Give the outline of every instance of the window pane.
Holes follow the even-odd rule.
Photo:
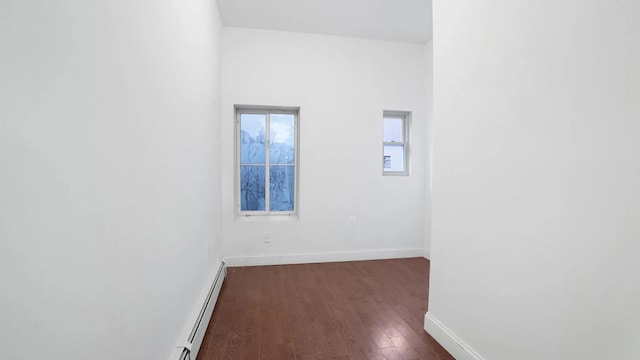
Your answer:
[[[295,128],[294,115],[290,114],[271,114],[270,117],[270,162],[272,164],[293,164],[295,155],[294,138],[295,140]]]
[[[383,120],[383,142],[403,142],[404,140],[403,123],[403,119],[395,117],[393,118],[389,117],[385,117]]]
[[[270,166],[270,211],[294,211],[295,175],[295,166]]]
[[[266,127],[266,116],[263,114],[241,114],[240,119],[240,160],[242,164],[265,164],[266,154],[266,143],[265,139]]]
[[[266,168],[265,166],[243,166],[240,167],[241,207],[242,211],[265,211],[265,184],[266,176],[265,172]]]
[[[383,168],[384,171],[404,171],[404,145],[384,145]]]

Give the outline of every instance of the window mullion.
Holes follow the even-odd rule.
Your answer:
[[[265,136],[266,142],[265,170],[265,212],[268,213],[270,212],[270,112],[266,112],[266,132]]]

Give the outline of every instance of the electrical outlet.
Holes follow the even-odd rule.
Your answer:
[[[271,233],[269,232],[264,232],[263,235],[263,242],[266,243],[270,243],[271,241]]]
[[[354,216],[349,216],[348,221],[348,226],[353,227],[355,226],[356,222],[356,217]]]

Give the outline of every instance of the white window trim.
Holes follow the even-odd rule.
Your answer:
[[[299,195],[299,107],[275,106],[234,105],[235,137],[235,177],[234,181],[236,208],[236,216],[246,217],[253,216],[288,216],[297,215],[298,211]],[[240,114],[264,114],[266,119],[265,134],[266,147],[265,164],[265,173],[270,165],[270,113],[281,114],[289,114],[294,115],[294,165],[279,164],[285,166],[294,166],[294,207],[293,211],[269,211],[269,205],[270,177],[266,173],[265,175],[265,211],[241,211],[241,194],[240,175],[241,171],[240,150]]]
[[[383,141],[382,146],[382,174],[385,176],[410,176],[410,133],[409,129],[411,121],[411,117],[412,113],[408,111],[392,111],[384,110],[382,119],[392,117],[397,118],[401,118],[403,123],[403,142],[384,142],[384,127],[382,130]],[[403,171],[384,171],[384,145],[403,145],[404,157]]]

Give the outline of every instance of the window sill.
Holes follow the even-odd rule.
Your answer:
[[[247,222],[287,222],[300,220],[298,214],[294,213],[295,214],[236,214],[235,219],[236,221]]]

